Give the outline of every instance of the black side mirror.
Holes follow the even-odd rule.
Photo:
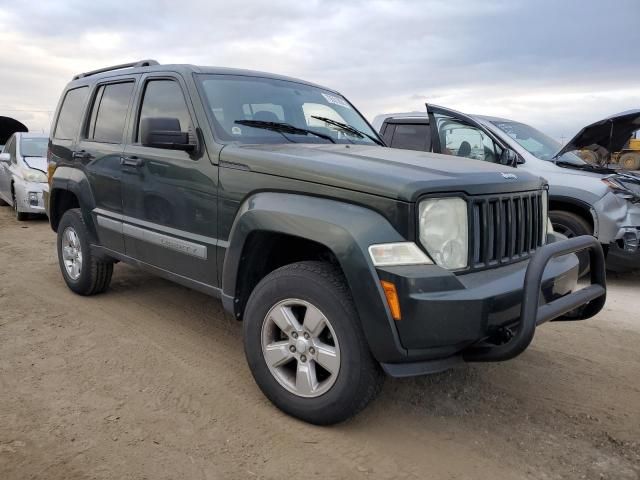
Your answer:
[[[513,150],[507,148],[502,151],[499,160],[500,164],[508,166],[515,167],[519,164],[524,163],[524,162],[520,160],[520,156]]]
[[[180,130],[180,121],[176,118],[152,117],[148,117],[141,120],[139,133],[140,141],[143,146],[167,149],[189,151],[194,151],[196,146],[189,142],[189,134]]]

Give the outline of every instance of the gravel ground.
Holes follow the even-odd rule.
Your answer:
[[[62,281],[55,254],[55,238],[44,219],[18,224],[7,207],[0,209],[0,479],[259,479],[317,478],[514,479],[639,479],[640,471],[640,275],[611,276],[608,305],[596,318],[583,322],[553,323],[540,328],[530,349],[515,360],[501,364],[470,365],[429,377],[387,381],[380,397],[368,409],[350,422],[329,428],[314,427],[289,418],[273,407],[256,388],[244,359],[240,325],[225,315],[218,301],[121,264],[116,266],[111,289],[105,294],[87,299],[71,294]]]

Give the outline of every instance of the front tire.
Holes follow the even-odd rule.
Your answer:
[[[28,214],[24,212],[20,212],[18,206],[18,204],[15,192],[13,192],[12,195],[14,214],[17,221],[26,221],[28,218]]]
[[[60,268],[64,279],[68,287],[77,294],[88,296],[104,292],[108,287],[112,278],[113,262],[100,260],[92,254],[89,241],[90,233],[85,223],[80,209],[70,209],[64,213],[58,226],[57,235],[57,249]]]
[[[344,278],[338,269],[325,262],[300,262],[285,266],[272,272],[259,282],[249,298],[244,315],[244,340],[246,357],[253,375],[262,392],[279,408],[290,415],[313,424],[326,425],[344,421],[362,410],[379,392],[384,378],[378,364],[372,357],[360,326],[360,322]]]
[[[583,218],[576,214],[562,210],[554,210],[549,212],[549,217],[551,221],[554,231],[564,235],[569,238],[584,235],[592,235],[592,230],[590,225]],[[589,254],[586,250],[576,253],[580,262],[579,269],[579,277],[586,275],[589,271]]]

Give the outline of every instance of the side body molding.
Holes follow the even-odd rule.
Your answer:
[[[222,275],[222,285],[225,308],[233,310],[237,278],[244,246],[249,234],[256,231],[275,232],[299,237],[322,244],[333,252],[341,266],[351,291],[368,342],[374,357],[380,361],[398,361],[406,352],[400,342],[397,331],[383,296],[377,273],[368,256],[368,247],[372,244],[405,240],[383,216],[372,210],[349,203],[296,194],[265,192],[252,195],[241,205],[231,230]]]

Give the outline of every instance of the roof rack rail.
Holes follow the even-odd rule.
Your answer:
[[[72,80],[75,80],[86,77],[105,72],[127,68],[133,68],[151,66],[160,65],[157,61],[152,59],[148,59],[135,62],[121,64],[94,70],[78,74],[74,76]]]

